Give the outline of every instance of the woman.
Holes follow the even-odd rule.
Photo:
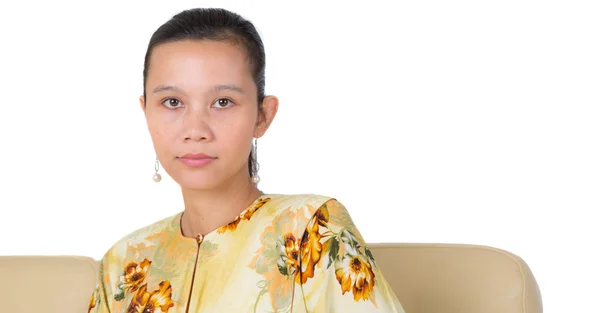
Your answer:
[[[264,194],[257,187],[256,139],[264,135],[279,109],[277,97],[265,95],[265,56],[262,42],[253,25],[238,15],[221,9],[195,9],[181,12],[159,28],[150,39],[144,66],[144,91],[140,101],[157,156],[155,181],[160,181],[158,162],[181,187],[185,207],[183,211],[130,234],[115,244],[102,258],[98,284],[90,301],[89,312],[403,312],[399,302],[382,275],[344,206],[334,199],[325,196]]]

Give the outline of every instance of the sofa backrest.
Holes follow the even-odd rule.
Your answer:
[[[378,265],[402,304],[407,313],[542,313],[542,301],[538,285],[528,265],[519,257],[509,252],[491,247],[468,245],[446,244],[370,244],[370,248]]]
[[[69,256],[9,256],[0,258],[0,312],[13,313],[32,313],[36,312],[53,313],[86,313],[92,292],[96,284],[96,273],[98,266],[95,260],[87,257]]]

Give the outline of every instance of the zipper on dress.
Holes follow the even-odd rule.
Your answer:
[[[196,271],[199,255],[201,243],[203,242],[204,236],[200,234],[198,234],[196,238],[197,242],[197,249],[194,267],[191,283],[190,290],[187,303],[186,310],[185,312],[188,313],[189,311],[190,304],[192,299],[192,295],[195,278]]]

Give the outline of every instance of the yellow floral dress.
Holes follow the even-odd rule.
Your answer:
[[[100,313],[133,312],[165,313],[212,312],[404,312],[399,302],[381,273],[345,207],[335,199],[317,195],[271,195],[263,194],[229,224],[198,238],[183,237],[180,226],[182,212],[134,232],[116,243],[102,258],[97,286],[92,295],[88,311]]]

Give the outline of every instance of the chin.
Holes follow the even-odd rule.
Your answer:
[[[206,175],[205,173],[191,174],[187,173],[183,173],[172,178],[184,189],[195,190],[203,190],[214,189],[221,185],[222,181],[213,175]]]
[[[217,189],[224,185],[231,183],[234,180],[240,175],[245,168],[240,168],[239,172],[231,171],[231,168],[235,168],[235,166],[213,166],[217,164],[210,164],[209,166],[198,168],[176,166],[171,168],[172,172],[168,174],[179,184],[181,188],[191,190],[204,190]]]

